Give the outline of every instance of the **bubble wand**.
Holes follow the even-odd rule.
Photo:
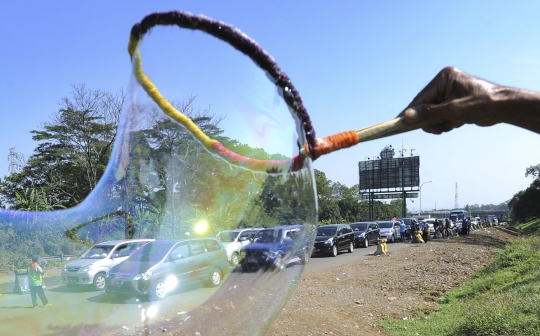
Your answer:
[[[310,118],[299,94],[288,77],[279,67],[271,56],[265,51],[252,39],[235,27],[203,16],[180,11],[167,12],[150,14],[132,27],[128,48],[133,64],[134,74],[137,80],[146,92],[165,114],[181,124],[210,152],[216,154],[229,163],[256,171],[263,171],[271,173],[278,173],[290,171],[297,171],[303,167],[305,157],[314,160],[323,155],[364,142],[410,131],[428,126],[427,124],[408,125],[401,116],[397,118],[357,130],[347,131],[317,139]],[[286,160],[260,160],[240,155],[223,146],[220,142],[207,136],[190,118],[177,109],[163,97],[157,88],[143,71],[141,56],[138,48],[143,37],[154,27],[159,25],[176,25],[182,28],[202,31],[226,42],[247,56],[266,72],[277,86],[279,91],[291,110],[301,121],[307,140],[296,157]]]

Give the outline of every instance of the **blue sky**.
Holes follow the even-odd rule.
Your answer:
[[[0,2],[0,65],[3,73],[0,82],[0,112],[3,118],[0,128],[0,175],[7,174],[9,148],[14,147],[28,158],[37,144],[31,140],[30,130],[37,129],[58,109],[61,98],[69,95],[72,84],[85,84],[88,88],[114,91],[129,84],[130,64],[126,46],[131,26],[150,12],[178,9],[204,15],[235,25],[254,39],[273,56],[298,89],[310,114],[318,135],[323,136],[349,129],[357,129],[394,118],[439,70],[450,65],[497,83],[540,91],[540,43],[539,24],[540,2],[463,1],[445,2],[421,1],[342,1],[336,2],[290,1],[256,2],[240,1],[161,1],[157,2],[127,1],[87,1],[25,2]],[[524,177],[525,167],[540,163],[540,135],[506,125],[484,128],[468,125],[440,137],[417,131],[367,143],[321,158],[314,163],[315,168],[324,171],[329,179],[351,186],[358,183],[357,162],[377,155],[385,145],[414,150],[421,158],[421,182],[433,181],[422,188],[422,210],[453,207],[456,181],[458,185],[460,205],[498,203],[508,200],[518,191],[527,187],[531,180]],[[407,203],[410,209],[419,211],[419,200]]]

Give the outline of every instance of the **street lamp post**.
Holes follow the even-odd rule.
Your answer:
[[[425,182],[420,185],[419,191],[420,205],[419,203],[420,210],[420,214],[422,214],[422,210],[421,205],[422,205],[421,198],[421,190],[423,185],[429,183],[433,181],[427,181],[429,182]]]

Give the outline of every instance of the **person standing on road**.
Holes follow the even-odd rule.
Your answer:
[[[401,241],[404,242],[405,242],[406,227],[405,224],[403,220],[400,220],[400,233]]]
[[[435,219],[434,224],[434,239],[439,238],[440,224],[438,219]]]
[[[28,276],[29,286],[31,294],[31,298],[34,309],[38,307],[36,294],[38,295],[44,307],[50,307],[53,305],[48,302],[43,289],[43,277],[44,271],[42,267],[38,263],[41,258],[37,255],[32,255],[32,263],[28,267]]]
[[[429,225],[428,223],[424,221],[422,225],[421,232],[422,230],[422,239],[425,241],[423,242],[427,242],[429,238]]]

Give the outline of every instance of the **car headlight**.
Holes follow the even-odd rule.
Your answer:
[[[94,265],[90,264],[88,265],[87,265],[83,267],[78,271],[80,272],[87,272],[91,270],[93,266]]]
[[[68,272],[68,268],[66,266],[63,270],[64,272]]]
[[[149,270],[145,272],[134,276],[133,280],[135,281],[140,280],[148,280],[152,274],[152,270]]]
[[[330,246],[333,242],[333,240],[334,239],[330,238],[326,240],[325,243],[326,244],[330,244]]]
[[[265,257],[269,257],[272,258],[276,256],[278,254],[274,251],[264,251],[263,254]]]
[[[365,236],[365,232],[362,233],[357,236],[360,238],[364,238]]]

